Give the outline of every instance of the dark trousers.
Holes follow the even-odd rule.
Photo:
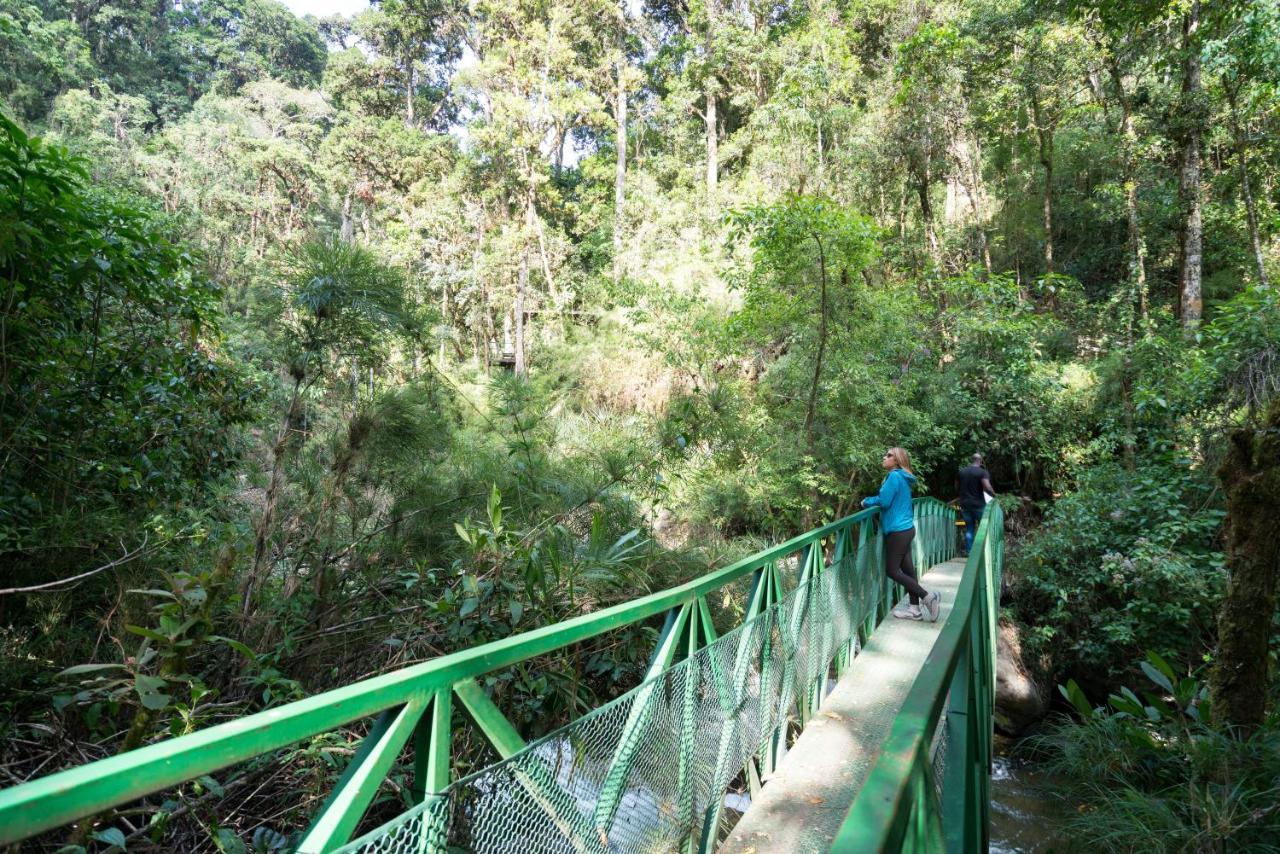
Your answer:
[[[965,551],[966,555],[972,548],[973,543],[984,512],[984,508],[971,509],[962,507],[961,512],[965,524],[964,529]]]
[[[884,543],[885,570],[888,577],[905,588],[908,592],[911,604],[916,605],[928,593],[919,585],[911,553],[911,545],[915,535],[915,528],[885,534]]]

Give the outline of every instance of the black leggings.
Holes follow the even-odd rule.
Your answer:
[[[912,605],[918,605],[921,599],[927,595],[927,591],[919,585],[911,553],[911,545],[915,535],[915,528],[889,533],[884,535],[885,574],[892,580],[903,586],[909,593],[909,600]]]

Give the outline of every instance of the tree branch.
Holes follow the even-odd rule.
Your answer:
[[[119,558],[92,570],[68,578],[33,586],[0,589],[0,595],[4,595],[20,593],[41,592],[60,589],[65,585],[72,584],[110,569],[120,566],[137,558],[147,551],[148,534],[144,536],[144,542],[136,549],[123,555]]]

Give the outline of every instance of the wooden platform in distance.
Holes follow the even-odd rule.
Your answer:
[[[942,595],[942,607],[937,623],[885,618],[799,737],[719,851],[723,854],[765,854],[769,852],[815,854],[828,851],[843,819],[871,769],[908,692],[947,619],[964,569],[964,560],[959,558],[933,566],[920,580],[923,586]]]

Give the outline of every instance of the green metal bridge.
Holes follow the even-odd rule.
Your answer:
[[[16,843],[371,717],[369,733],[296,848],[300,852],[592,852],[940,851],[986,851],[997,606],[1003,551],[1003,521],[998,503],[990,503],[967,562],[956,560],[954,513],[937,499],[916,499],[915,559],[929,588],[945,590],[944,612],[937,624],[884,619],[901,592],[884,579],[877,507],[843,518],[675,588],[563,622],[450,655],[0,791],[0,846]],[[527,743],[478,682],[487,675],[596,636],[666,616],[646,678],[639,686],[543,738]],[[396,762],[411,751],[416,807],[353,840],[372,801]],[[462,706],[501,760],[466,776],[450,779],[454,705]],[[736,588],[746,594],[742,623],[718,633],[711,606]],[[754,802],[726,839],[722,828],[727,790],[747,786]]]

